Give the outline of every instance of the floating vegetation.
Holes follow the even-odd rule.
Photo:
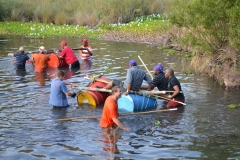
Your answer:
[[[98,38],[98,34],[104,33],[104,30],[90,30],[86,27],[85,26],[73,25],[63,25],[45,24],[41,23],[25,22],[26,23],[18,22],[1,22],[0,25],[0,33],[9,34],[23,35],[27,37],[36,38],[43,38],[61,36],[87,36],[92,38]]]
[[[97,29],[91,30],[88,26],[70,25],[67,24],[63,25],[58,25],[41,23],[31,22],[14,22],[10,21],[6,22],[0,22],[0,33],[4,34],[8,34],[23,35],[27,37],[34,38],[43,38],[61,36],[84,36],[96,39],[98,39],[100,34],[106,33],[106,32],[114,30],[119,31],[123,31],[128,33],[143,34],[153,34],[158,33],[167,29],[170,24],[167,19],[166,16],[158,14],[152,14],[154,15],[142,16],[137,18],[133,21],[128,23],[116,24],[108,24],[110,25],[105,24],[99,25]]]
[[[162,123],[161,122],[157,120],[155,123],[156,126],[158,126]]]
[[[228,107],[230,109],[235,109],[237,106],[237,104],[229,104]]]

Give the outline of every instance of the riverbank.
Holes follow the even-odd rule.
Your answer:
[[[3,34],[20,35],[32,38],[43,38],[65,36],[76,36],[101,39],[122,42],[127,42],[148,43],[156,47],[163,49],[167,48],[172,54],[176,53],[182,55],[192,62],[188,69],[191,72],[207,74],[210,77],[215,78],[219,85],[228,88],[235,88],[240,86],[240,57],[237,51],[231,48],[220,48],[215,54],[207,55],[195,54],[196,50],[195,51],[188,45],[180,46],[179,37],[184,37],[184,31],[178,28],[172,26],[168,20],[162,15],[158,15],[144,16],[146,17],[140,17],[134,21],[126,24],[110,25],[101,25],[97,27],[90,27],[74,25],[64,25],[60,26],[52,24],[33,23],[29,22],[24,23],[20,22],[0,22],[0,33]]]

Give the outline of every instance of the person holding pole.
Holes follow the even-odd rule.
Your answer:
[[[159,91],[163,91],[164,89],[164,91],[168,89],[168,82],[169,80],[165,77],[165,73],[163,72],[163,68],[165,68],[161,65],[159,64],[155,66],[153,70],[153,73],[155,76],[151,84],[150,83],[150,88],[147,87],[149,86],[141,86],[141,89],[148,90],[150,91],[151,90],[155,88],[156,87],[157,87]]]
[[[104,104],[103,110],[99,125],[104,129],[113,129],[117,127],[117,126],[122,129],[127,131],[130,130],[126,127],[119,121],[118,116],[118,106],[117,101],[121,96],[122,93],[120,87],[118,86],[114,86],[112,89],[112,95],[108,97],[107,98]]]
[[[137,65],[136,61],[134,60],[130,60],[129,63],[129,68],[131,69],[128,69],[126,77],[127,77],[124,83],[123,87],[124,87],[126,91],[124,93],[125,95],[129,93],[129,91],[139,91],[141,87],[143,80],[145,80],[148,84],[148,86],[149,90],[151,86],[150,85],[152,82],[152,80],[146,72],[140,69]]]
[[[180,82],[178,80],[174,75],[174,70],[172,68],[168,68],[165,73],[165,77],[169,79],[168,86],[168,90],[173,91],[174,91],[168,98],[173,100],[171,101],[169,101],[166,106],[168,108],[173,108],[178,107],[182,105],[181,103],[177,103],[175,100],[179,101],[177,102],[181,102],[184,103],[185,102],[185,98],[181,88]]]

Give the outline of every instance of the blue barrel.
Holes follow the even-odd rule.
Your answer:
[[[151,98],[146,96],[143,96],[135,94],[128,94],[127,96],[123,95],[122,95],[120,99],[118,99],[118,108],[120,111],[127,112],[134,112],[146,110],[150,110],[156,108],[157,104],[157,103],[156,99]]]

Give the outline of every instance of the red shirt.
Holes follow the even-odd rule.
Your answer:
[[[65,59],[66,63],[69,65],[77,61],[78,61],[78,59],[71,48],[67,46],[61,51],[61,52],[60,56]]]
[[[107,97],[106,101],[105,101],[103,110],[102,115],[100,122],[100,127],[107,128],[107,127],[111,127],[115,125],[114,121],[111,119],[116,118],[118,118],[118,107],[117,102],[112,98],[114,97],[111,96]]]

